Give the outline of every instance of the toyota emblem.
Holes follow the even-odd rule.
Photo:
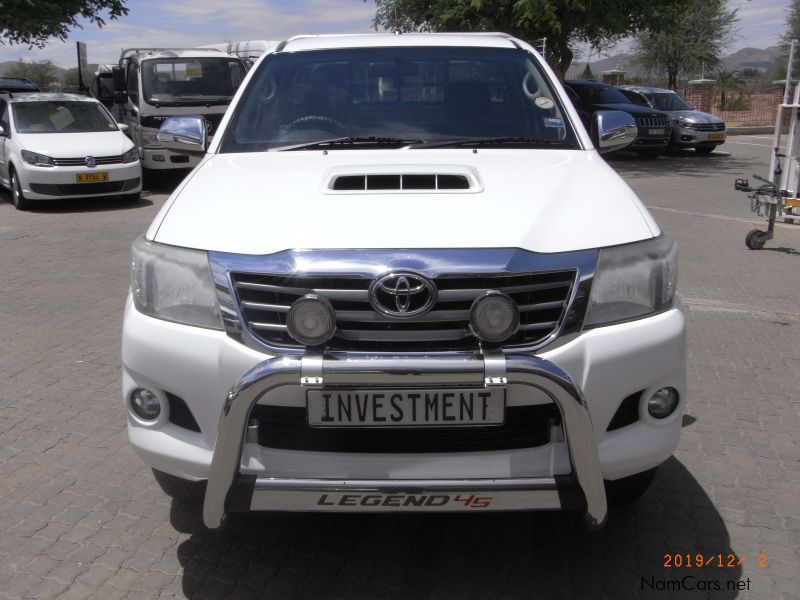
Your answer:
[[[97,163],[95,157],[91,156],[87,156],[84,158],[84,162],[87,167],[95,167]]]
[[[412,273],[401,272],[388,274],[375,281],[370,288],[370,303],[376,311],[387,316],[402,318],[414,317],[423,314],[432,308],[436,300],[436,291],[434,285],[427,279],[419,275]]]

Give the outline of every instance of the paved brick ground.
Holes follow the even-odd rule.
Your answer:
[[[680,448],[660,471],[654,487],[634,506],[614,510],[604,531],[591,535],[571,515],[549,514],[380,516],[266,515],[236,516],[226,530],[211,533],[202,526],[198,509],[168,500],[127,444],[119,392],[119,335],[127,278],[128,244],[145,228],[177,180],[168,178],[151,184],[152,194],[138,204],[125,206],[111,200],[60,204],[27,213],[16,212],[0,192],[0,197],[0,407],[0,598],[153,598],[444,599],[800,598],[800,445],[797,441],[800,407],[795,389],[800,365],[800,227],[781,227],[768,250],[753,253],[744,247],[744,234],[762,223],[749,212],[744,195],[732,191],[734,177],[764,172],[770,140],[752,136],[731,139],[723,152],[706,157],[685,155],[648,161],[622,157],[611,161],[681,244],[680,284],[689,320],[690,404]],[[665,569],[664,553],[729,554],[748,557],[734,568]]]

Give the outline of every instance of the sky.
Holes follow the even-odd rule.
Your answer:
[[[375,7],[374,0],[239,0],[127,0],[129,15],[114,21],[107,20],[103,29],[88,23],[81,29],[74,29],[66,42],[50,42],[45,49],[30,49],[26,46],[0,45],[0,62],[18,60],[31,61],[49,59],[59,66],[68,68],[77,66],[75,41],[87,42],[89,63],[117,63],[121,49],[132,47],[183,47],[243,40],[282,40],[297,34],[320,33],[371,32]],[[739,10],[739,39],[730,47],[731,52],[746,47],[765,48],[776,44],[785,27],[786,13],[790,0],[729,0],[729,6]]]

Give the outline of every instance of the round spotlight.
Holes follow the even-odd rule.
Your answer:
[[[674,388],[668,387],[658,389],[648,400],[648,411],[651,416],[657,419],[664,419],[674,412],[678,404],[679,396],[677,391]]]
[[[293,302],[287,316],[287,326],[289,335],[302,344],[312,346],[323,344],[334,336],[336,328],[336,321],[334,309],[328,300],[313,294],[309,294]]]
[[[473,333],[480,339],[486,342],[497,343],[506,340],[516,332],[519,325],[519,311],[513,300],[505,294],[495,291],[490,291],[474,301],[470,310],[470,323]]]
[[[137,388],[131,393],[130,405],[133,412],[140,418],[147,421],[155,421],[161,413],[161,402],[157,396],[151,391],[143,388]]]

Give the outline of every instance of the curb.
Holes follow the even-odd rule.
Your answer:
[[[764,134],[773,134],[775,129],[774,126],[736,126],[734,127],[727,127],[726,132],[731,135],[741,135]]]

